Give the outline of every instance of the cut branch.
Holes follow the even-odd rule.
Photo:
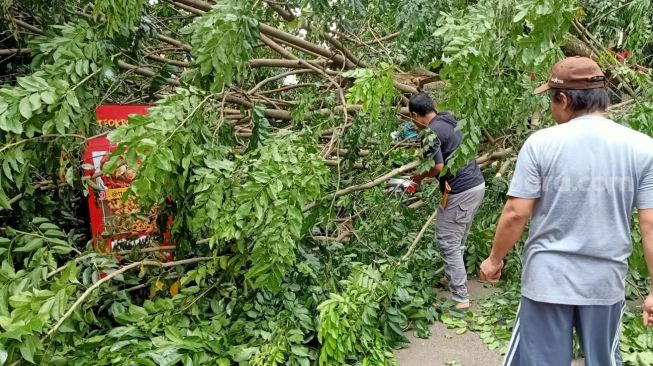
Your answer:
[[[383,183],[399,174],[409,171],[416,168],[420,165],[421,161],[414,161],[393,170],[369,182],[362,184],[351,186],[337,191],[322,198],[324,200],[333,199],[359,191],[369,189],[379,185],[379,184]],[[303,212],[309,211],[311,209],[315,207],[317,203],[313,202],[303,207]]]
[[[425,222],[417,236],[415,238],[405,254],[401,257],[401,261],[404,261],[408,259],[416,249],[420,241],[428,229],[429,226],[436,220],[437,214],[437,209]]]

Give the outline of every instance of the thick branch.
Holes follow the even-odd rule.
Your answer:
[[[130,64],[123,61],[118,61],[118,66],[123,69],[132,71],[134,73],[143,76],[149,77],[153,77],[157,75],[157,72],[149,68]],[[170,84],[174,86],[180,86],[180,83],[177,79],[167,78],[166,81]]]
[[[182,49],[188,52],[192,51],[192,47],[177,40],[160,34],[158,34],[156,38],[163,42]]]
[[[166,58],[158,56],[158,55],[149,54],[145,57],[154,61],[168,64],[181,67],[184,68],[188,68],[191,66],[190,63],[184,61],[180,61]]]
[[[337,49],[345,55],[345,57],[349,60],[354,64],[363,68],[368,68],[369,64],[361,60],[357,57],[339,41],[334,37],[328,34],[324,34],[323,37]]]
[[[317,53],[301,47],[297,45],[287,41],[273,37],[268,37],[280,44],[285,45],[298,51],[314,58],[327,60],[327,58]],[[335,67],[339,68],[342,66],[341,65],[335,62],[331,61],[331,63]]]
[[[277,93],[286,91],[299,88],[308,87],[315,85],[316,84],[310,83],[299,83],[301,84],[296,84],[286,85],[286,86],[274,89],[262,91],[257,94],[263,95]]]
[[[208,11],[211,10],[212,6],[210,3],[204,1],[198,0],[177,0],[175,1],[169,1],[170,3],[179,4],[185,5],[192,8],[204,11]]]
[[[593,50],[599,54],[601,50],[606,54],[610,54],[610,51],[592,34],[579,22],[576,20],[572,21],[572,25],[579,34]],[[611,73],[611,77],[615,79],[625,91],[628,94],[633,98],[637,97],[636,93],[633,90],[618,73]]]
[[[305,119],[309,119],[318,116],[327,116],[336,113],[343,113],[344,109],[341,105],[332,109],[325,108],[306,113],[304,116]],[[281,120],[292,120],[292,117],[289,111],[278,109],[265,109],[264,113],[266,117]],[[228,93],[224,99],[230,103],[234,103],[249,108],[253,108],[253,103],[247,100]],[[359,112],[363,106],[357,105],[353,105],[346,108],[347,113],[352,113]]]
[[[195,15],[199,15],[199,16],[203,15],[204,11],[198,9],[198,8],[184,4],[184,1],[179,1],[165,0],[166,2],[179,8],[189,12]],[[206,11],[210,10],[210,6],[209,9],[205,10]]]
[[[267,1],[266,0],[266,4],[278,14],[285,20],[289,22],[290,22],[296,19],[296,17],[284,7],[275,3]]]
[[[13,18],[14,23],[18,26],[31,31],[38,34],[42,34],[45,32],[39,28],[31,25],[21,20]]]
[[[14,48],[9,48],[11,49],[0,49],[0,56],[7,56],[17,54],[27,54],[31,53],[31,49],[27,48],[22,48],[18,49]]]
[[[358,58],[348,49],[339,41],[334,37],[328,34],[323,34],[321,37],[331,44],[337,49],[350,61],[354,64],[361,67],[366,68],[370,66]],[[269,2],[268,1],[268,5],[278,14],[285,20],[289,22],[293,21],[297,18],[293,14],[286,10],[286,8],[280,5]]]
[[[302,48],[320,55],[328,59],[331,59],[340,64],[344,64],[346,68],[351,69],[357,67],[350,61],[342,58],[342,56],[335,54],[329,50],[290,34],[269,26],[263,23],[259,23],[259,28],[262,34],[282,40],[289,44],[296,45]]]
[[[247,66],[251,68],[266,67],[297,69],[300,68],[305,68],[305,66],[298,60],[267,59],[253,59],[247,62]],[[328,64],[328,60],[308,60],[307,62],[312,65],[316,67],[322,67]],[[338,72],[328,71],[326,72],[332,73],[336,73]]]

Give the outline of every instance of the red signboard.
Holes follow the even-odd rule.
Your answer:
[[[122,162],[116,170],[107,174],[102,174],[102,167],[110,158],[116,146],[109,141],[105,134],[88,140],[84,156],[84,162],[93,168],[85,171],[85,175],[90,177],[98,188],[97,190],[90,187],[88,200],[92,234],[96,250],[102,252],[109,252],[117,250],[128,250],[135,247],[162,246],[172,245],[170,241],[170,230],[172,226],[172,217],[167,218],[163,233],[159,232],[157,221],[159,214],[156,208],[151,209],[148,213],[143,213],[135,197],[131,195],[124,200],[123,195],[127,190],[135,177],[135,170]],[[150,105],[103,105],[96,108],[96,114],[98,123],[111,129],[128,122],[128,115],[137,114],[145,115]],[[172,251],[166,253],[167,260],[172,260]]]

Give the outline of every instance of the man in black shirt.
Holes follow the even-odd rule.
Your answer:
[[[419,93],[412,96],[409,103],[409,110],[414,123],[417,129],[430,129],[436,135],[432,146],[427,149],[428,155],[433,157],[436,166],[424,173],[412,175],[413,180],[419,185],[424,178],[439,176],[440,189],[443,195],[442,202],[438,209],[436,228],[436,240],[442,254],[445,265],[445,277],[457,308],[462,309],[470,308],[469,297],[466,285],[467,279],[464,258],[466,239],[472,224],[473,217],[477,212],[483,199],[485,191],[485,183],[479,167],[473,158],[465,167],[458,170],[456,174],[448,173],[440,175],[448,159],[462,141],[462,133],[456,129],[457,121],[454,116],[446,112],[436,113],[434,102],[431,97],[424,93]]]

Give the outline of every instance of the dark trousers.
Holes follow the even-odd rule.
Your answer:
[[[625,301],[605,306],[595,305],[581,306],[556,304],[537,302],[523,296],[516,318],[512,337],[503,366],[566,366],[572,363],[573,329],[575,329],[584,353],[586,366],[621,366],[622,362],[619,347],[619,336],[621,320],[625,306]]]

